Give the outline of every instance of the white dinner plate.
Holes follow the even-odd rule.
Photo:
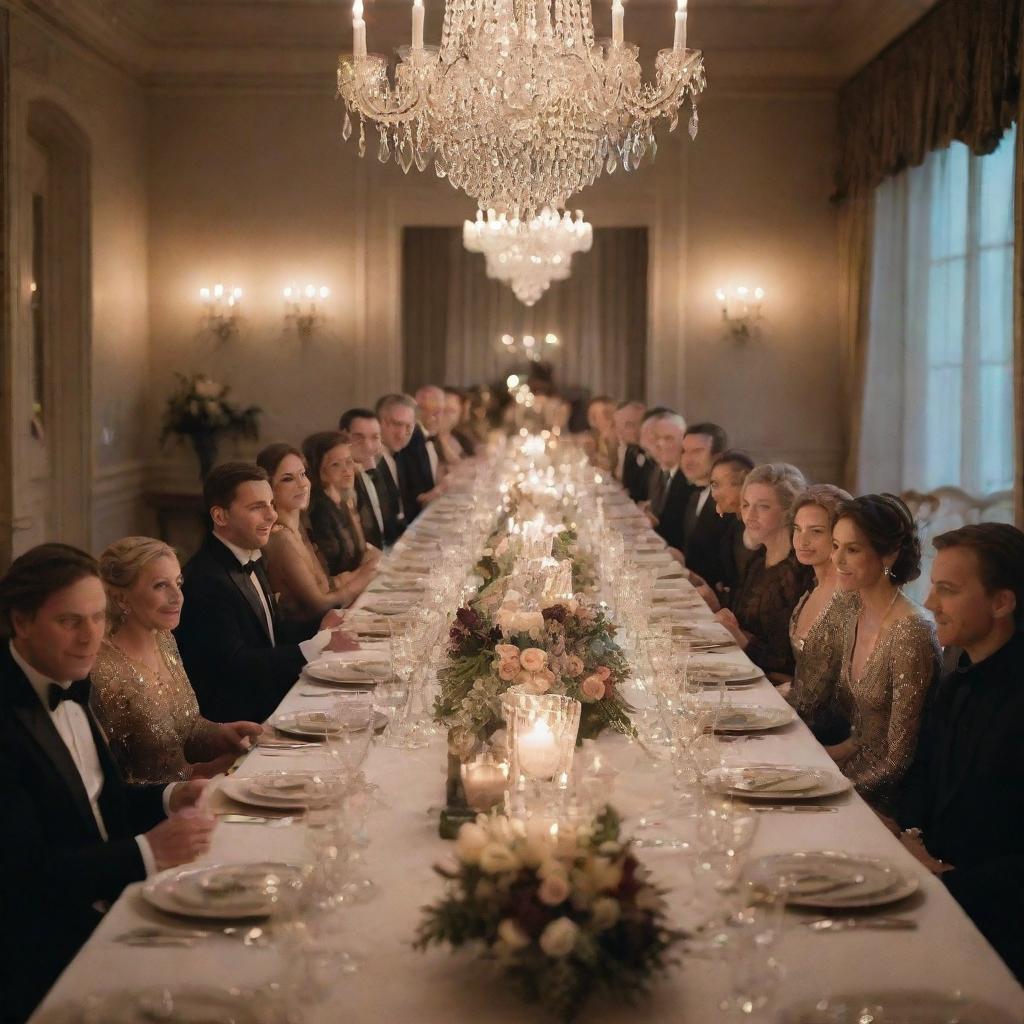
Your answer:
[[[240,989],[190,985],[180,986],[169,985],[115,991],[88,996],[80,1013],[64,1019],[76,1020],[81,1024],[152,1024],[163,1021],[179,1024],[272,1024],[281,1018],[266,1001],[255,993]]]
[[[265,772],[250,776],[240,777],[236,775],[224,779],[221,784],[221,791],[232,800],[252,806],[280,810],[304,810],[315,800],[322,801],[337,797],[342,787],[342,780],[328,772],[319,772],[311,770],[290,769],[276,772]],[[316,779],[327,786],[326,791],[316,786]]]
[[[735,768],[727,768],[711,773],[711,783],[714,791],[750,800],[774,800],[783,799],[787,801],[812,800],[836,795],[847,791],[851,785],[848,779],[838,773],[825,768],[791,765],[750,764]]]
[[[173,868],[160,873],[145,883],[142,889],[142,897],[157,909],[177,915],[207,918],[232,919],[270,916],[279,904],[282,888],[300,877],[301,869],[298,865],[278,862],[262,862],[246,864],[221,864]]]
[[[869,1020],[872,1024],[1019,1024],[1019,1018],[990,1004],[963,995],[916,991],[888,992],[883,991],[830,996],[815,1000],[807,1000],[785,1009],[779,1019],[779,1024],[863,1024]]]
[[[385,675],[382,664],[373,666],[355,662],[325,659],[306,664],[304,670],[306,674],[316,680],[338,686],[372,687]]]
[[[793,853],[773,854],[756,859],[746,869],[746,877],[755,884],[775,886],[782,875],[796,880],[789,886],[787,901],[792,906],[832,909],[858,909],[885,905],[905,898],[917,890],[919,883],[917,877],[907,876],[892,862],[884,859],[850,855],[835,851],[798,851]]]
[[[745,666],[739,666],[731,665],[725,662],[699,662],[691,660],[687,667],[688,678],[710,687],[723,683],[727,686],[734,685],[741,685],[759,681],[764,676],[761,671],[749,665]]]
[[[793,721],[796,716],[792,708],[787,707],[783,708],[759,705],[737,704],[723,707],[716,723],[716,732],[751,732],[775,729]]]
[[[303,737],[310,737],[322,739],[337,731],[338,727],[332,714],[322,710],[304,710],[289,712],[279,712],[270,719],[270,724],[280,731]],[[373,711],[373,731],[378,731],[387,725],[387,717],[382,713]]]

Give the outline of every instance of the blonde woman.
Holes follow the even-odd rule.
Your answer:
[[[253,722],[213,723],[202,717],[171,631],[179,624],[183,600],[181,570],[175,551],[161,541],[146,537],[127,537],[111,545],[100,555],[100,573],[108,596],[110,625],[92,672],[91,706],[107,737],[120,770],[128,783],[151,784],[212,776],[225,770],[263,729]]]
[[[793,553],[789,520],[792,507],[807,485],[802,473],[794,466],[782,462],[754,467],[743,481],[740,512],[744,527],[744,544],[756,552],[729,598],[729,608],[718,612],[715,618],[727,628],[747,655],[776,685],[790,681],[795,665],[789,634],[789,625],[793,610],[813,578],[811,570],[799,563]]]

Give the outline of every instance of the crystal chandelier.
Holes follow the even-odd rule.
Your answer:
[[[567,211],[563,216],[546,207],[537,217],[524,221],[489,210],[486,220],[480,210],[475,221],[465,221],[463,229],[464,246],[468,251],[485,254],[487,277],[508,283],[518,299],[528,306],[533,305],[555,280],[563,280],[569,276],[573,253],[590,251],[593,235],[591,225],[583,220],[583,212],[577,211],[574,220]]]
[[[414,165],[422,172],[432,160],[436,174],[476,199],[480,209],[498,209],[530,219],[545,207],[564,209],[569,197],[620,165],[628,172],[656,153],[655,123],[664,117],[675,129],[679,109],[688,97],[691,103],[690,136],[697,132],[696,96],[705,86],[702,53],[686,49],[686,1],[677,0],[674,45],[657,53],[655,81],[643,81],[636,47],[623,42],[624,9],[621,0],[612,0],[612,40],[595,40],[590,0],[446,0],[440,47],[423,45],[423,0],[413,0],[412,45],[399,48],[397,65],[389,75],[388,58],[367,52],[362,0],[353,0],[353,54],[338,59],[338,93],[346,108],[341,136],[352,137],[354,116],[359,121],[359,154],[365,156],[367,124],[377,132],[378,158],[385,163],[393,154],[405,173]]]

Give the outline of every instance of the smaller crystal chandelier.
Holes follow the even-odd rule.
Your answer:
[[[482,211],[478,211],[476,221],[465,221],[463,231],[464,246],[468,251],[485,254],[487,277],[508,283],[519,300],[529,307],[538,301],[553,281],[566,279],[570,274],[573,253],[590,251],[593,238],[592,226],[583,219],[582,211],[576,211],[575,219],[567,212],[561,215],[548,207],[537,216],[526,222],[489,209],[485,220]]]

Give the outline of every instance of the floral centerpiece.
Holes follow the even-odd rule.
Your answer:
[[[631,732],[629,708],[617,689],[628,677],[628,663],[614,639],[614,627],[601,611],[574,599],[560,601],[537,610],[523,610],[516,592],[508,591],[501,606],[491,615],[480,605],[460,608],[450,631],[448,664],[440,671],[441,692],[435,703],[435,719],[449,728],[451,748],[464,755],[504,725],[501,696],[513,684],[523,685],[529,692],[564,694],[582,702],[579,739],[591,738],[609,726],[623,733]]]
[[[620,841],[618,816],[608,807],[591,830],[564,828],[554,833],[498,816],[480,818],[461,827],[455,847],[456,865],[434,868],[448,884],[445,898],[425,908],[414,946],[420,950],[445,943],[454,948],[476,944],[520,985],[528,999],[542,1004],[566,1021],[581,1012],[588,997],[601,993],[632,1003],[647,990],[654,975],[668,969],[670,948],[683,936],[667,927],[663,892],[654,886],[627,842]]]
[[[219,437],[230,435],[255,439],[259,436],[258,423],[261,410],[258,406],[241,407],[228,400],[231,387],[218,383],[202,373],[187,377],[177,373],[178,386],[167,401],[160,438],[162,444],[172,435],[182,438],[190,438],[200,463],[200,477],[204,480],[216,460]]]

